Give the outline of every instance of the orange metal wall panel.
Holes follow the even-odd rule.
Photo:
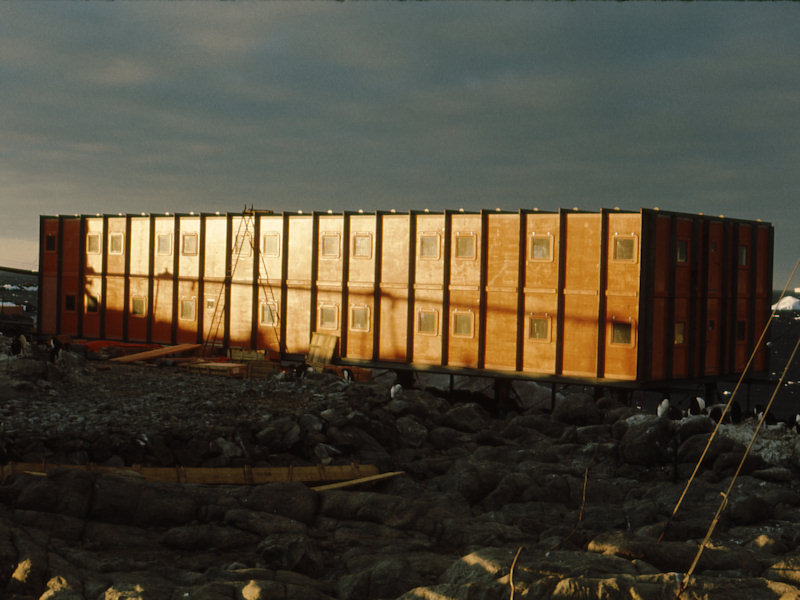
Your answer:
[[[40,275],[40,281],[41,305],[39,313],[39,326],[42,334],[54,334],[58,333],[56,319],[56,315],[59,308],[59,301],[57,287],[57,277],[52,275]]]
[[[174,232],[175,218],[170,216],[155,217],[155,238],[156,246],[154,254],[154,267],[153,274],[157,277],[171,277],[174,270],[174,254],[177,250],[176,240],[174,238]]]
[[[651,379],[656,380],[664,379],[667,375],[666,368],[666,357],[664,352],[665,342],[666,339],[671,339],[672,332],[666,332],[667,310],[667,303],[666,299],[659,297],[654,297],[652,301],[652,346],[648,349],[640,347],[640,352],[647,352],[649,358]]]
[[[480,294],[478,290],[462,290],[454,289],[451,285],[450,296],[448,354],[447,363],[452,366],[469,367],[478,367],[478,342],[479,310]],[[469,321],[469,331],[458,332],[458,326],[463,327]]]
[[[172,333],[172,325],[173,317],[178,317],[173,312],[173,282],[171,276],[159,276],[154,278],[153,287],[152,330],[152,341],[158,343],[171,343]]]
[[[200,242],[199,238],[200,228],[200,216],[179,216],[179,232],[180,238],[177,243],[176,247],[179,257],[178,273],[180,278],[195,279],[199,279],[200,247]]]
[[[448,316],[442,314],[442,289],[417,289],[415,293],[415,306],[413,346],[413,362],[418,364],[435,365],[440,365],[442,360],[442,348],[441,339],[443,327],[443,320]],[[429,315],[434,319],[433,330],[429,333],[423,333],[419,331],[421,314]]]
[[[347,312],[348,325],[347,346],[345,354],[348,358],[364,360],[370,360],[373,354],[374,298],[372,285],[366,285],[362,287],[350,287]],[[360,321],[357,323],[352,320],[353,310],[357,311],[362,316],[366,310],[366,329],[364,329]]]
[[[329,286],[336,286],[341,289],[343,273],[344,246],[343,235],[343,217],[339,215],[320,215],[318,219],[318,236],[317,240],[318,262],[317,283]]]
[[[350,226],[348,282],[364,282],[373,283],[375,278],[376,245],[376,217],[372,215],[357,215],[349,215]]]
[[[259,276],[262,282],[269,282],[273,289],[273,294],[275,289],[279,290],[282,277],[283,229],[283,217],[279,216],[265,215],[260,217],[260,229]]]
[[[519,280],[520,270],[520,214],[487,214],[486,267],[486,325],[484,363],[485,368],[504,370],[516,370],[517,352],[517,315],[520,284]]]
[[[253,316],[252,285],[239,283],[232,283],[230,293],[230,318],[229,345],[237,347],[242,347],[249,348],[251,344],[252,320]]]
[[[147,317],[148,303],[147,299],[148,289],[148,281],[147,277],[132,276],[129,283],[130,287],[128,327],[128,339],[132,341],[146,341],[147,337]],[[143,304],[145,312],[142,314],[134,314],[134,303],[139,303]]]
[[[100,308],[102,285],[102,280],[100,276],[88,277],[84,280],[84,294],[82,306],[77,307],[83,311],[81,333],[82,337],[92,338],[96,338],[100,337]],[[90,297],[96,299],[96,304],[91,301]]]
[[[692,296],[692,271],[691,266],[694,258],[692,244],[692,221],[689,219],[680,218],[676,220],[676,244],[686,244],[686,254],[677,258],[678,250],[673,254],[672,259],[675,265],[675,296],[684,298]]]
[[[280,295],[280,286],[274,287],[262,283],[258,292],[259,306],[257,307],[258,313],[256,347],[263,349],[268,349],[273,352],[278,352],[280,349],[280,316],[281,312]],[[263,312],[263,304],[269,305],[273,320],[265,319]]]
[[[311,215],[293,215],[289,217],[289,256],[287,276],[286,335],[286,351],[291,354],[303,354],[307,353],[310,340],[310,311],[317,308],[311,306],[311,268],[313,244],[312,233],[313,224]]]
[[[564,335],[563,344],[563,373],[582,376],[595,376],[597,364],[597,322],[598,318],[599,266],[601,258],[601,216],[596,214],[568,213],[565,237]]]
[[[709,297],[719,297],[722,293],[723,255],[723,247],[724,239],[722,222],[716,221],[710,221],[708,225],[708,269],[707,288]]]
[[[125,217],[109,217],[107,221],[106,248],[108,249],[107,254],[106,273],[112,275],[124,275],[125,271],[125,252],[126,242],[125,237],[126,225],[126,221]],[[113,236],[115,243],[121,243],[121,251],[117,251],[116,248],[112,249],[111,241]]]
[[[106,280],[105,313],[105,337],[109,339],[114,339],[121,340],[123,337],[123,323],[125,304],[125,298],[124,293],[125,281],[124,277],[116,276],[108,276]]]
[[[249,216],[231,216],[230,229],[231,277],[233,282],[252,282],[256,243],[254,225],[254,219]],[[235,308],[233,302],[230,307]]]
[[[481,262],[483,258],[481,250],[482,242],[482,217],[478,214],[469,214],[453,213],[450,218],[450,233],[446,241],[450,246],[449,283],[448,281],[449,303],[448,351],[447,362],[451,366],[478,367],[479,325],[479,316],[481,293]]]
[[[204,265],[204,277],[207,279],[223,279],[226,274],[226,257],[228,256],[227,235],[227,219],[223,216],[207,216],[205,220],[205,242]]]
[[[381,270],[379,315],[380,323],[380,338],[378,356],[379,360],[404,362],[408,359],[406,355],[407,347],[407,329],[409,300],[408,296],[410,215],[382,214],[381,254]]]
[[[199,285],[197,281],[189,280],[181,280],[178,284],[178,307],[176,341],[178,343],[193,343],[197,341],[198,316],[201,309],[201,300],[199,297]]]
[[[131,219],[130,260],[130,273],[132,276],[139,275],[149,275],[150,239],[150,219],[146,217],[134,217]]]
[[[85,235],[88,240],[91,235],[96,244],[96,248],[90,249],[88,242],[84,244],[84,251],[83,255],[84,265],[84,272],[86,276],[101,274],[103,271],[103,239],[105,235],[103,224],[103,219],[99,217],[89,217],[85,219]]]
[[[198,311],[203,310],[203,330],[202,339],[213,345],[218,345],[221,341],[224,335],[224,324],[225,300],[224,287],[223,283],[216,281],[210,281],[206,280],[204,283],[202,307],[198,307]]]

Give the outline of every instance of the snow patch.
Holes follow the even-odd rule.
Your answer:
[[[786,296],[777,303],[771,306],[772,310],[781,311],[800,311],[800,299],[796,298],[792,296]]]

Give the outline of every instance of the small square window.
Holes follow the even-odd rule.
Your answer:
[[[418,314],[418,321],[417,332],[421,334],[432,335],[437,335],[438,329],[438,314],[436,311],[428,310],[420,310]]]
[[[277,313],[277,309],[275,305],[271,303],[261,303],[260,312],[260,323],[263,325],[273,325],[277,324],[278,320]]]
[[[131,300],[131,315],[136,316],[144,316],[146,313],[146,299],[143,297],[133,297]]]
[[[372,236],[368,233],[356,233],[353,238],[353,256],[357,258],[371,258],[372,252]]]
[[[685,332],[686,327],[684,322],[676,322],[674,325],[674,345],[683,345],[686,341],[685,336],[686,330]]]
[[[48,252],[55,252],[57,249],[57,236],[54,234],[47,234],[45,238],[45,250]]]
[[[612,324],[612,328],[611,343],[618,345],[632,345],[632,324],[629,322],[620,322],[614,321]]]
[[[340,251],[340,237],[338,233],[326,233],[322,235],[322,241],[321,256],[327,258],[338,258]]]
[[[688,242],[685,240],[677,240],[676,245],[676,261],[679,263],[686,263],[688,260]]]
[[[741,342],[746,341],[747,337],[747,325],[746,321],[742,320],[737,320],[736,337],[736,341]]]
[[[636,249],[635,238],[631,237],[615,237],[614,240],[613,254],[614,260],[621,261],[627,261],[631,262],[636,260]]]
[[[549,340],[549,325],[550,321],[549,317],[531,316],[529,320],[529,326],[528,335],[529,339],[544,341]]]
[[[66,294],[64,300],[64,310],[72,312],[76,310],[76,296],[71,294]]]
[[[172,255],[172,234],[159,234],[157,237],[157,253],[160,255]]]
[[[195,320],[195,310],[196,302],[194,298],[188,298],[190,299],[182,298],[180,305],[180,313],[179,318],[182,320]]]
[[[453,315],[453,335],[459,337],[473,337],[474,316],[472,312],[456,311]]]
[[[248,257],[252,255],[252,247],[253,245],[251,235],[248,233],[236,235],[233,251],[235,256],[242,257]]]
[[[87,234],[86,243],[86,252],[89,254],[99,254],[101,250],[101,241],[100,234],[95,233]]]
[[[553,238],[549,235],[537,235],[535,234],[531,236],[530,257],[532,261],[548,261],[552,260],[552,246]]]
[[[350,329],[358,331],[369,331],[369,308],[365,306],[352,306],[350,310]]]
[[[207,297],[205,301],[205,306],[207,310],[214,310],[216,306],[216,300],[215,298]]]
[[[744,267],[748,266],[748,247],[744,245],[740,245],[738,248],[738,262],[739,266]]]
[[[424,234],[420,236],[420,249],[419,254],[421,259],[429,259],[433,260],[439,258],[440,249],[439,234]]]
[[[262,246],[261,251],[262,255],[270,257],[278,257],[280,254],[280,234],[277,232],[267,232],[262,237]]]
[[[322,305],[319,309],[319,326],[323,329],[338,329],[338,308],[334,305]]]
[[[182,254],[188,256],[193,256],[198,254],[198,233],[185,233],[182,237]]]
[[[109,254],[116,255],[123,254],[124,246],[124,235],[121,233],[110,233],[109,236]]]
[[[97,297],[89,294],[88,293],[85,297],[86,308],[86,312],[90,313],[94,313],[98,312],[98,305],[99,305]]]
[[[457,234],[456,238],[455,257],[461,259],[474,259],[476,255],[475,249],[476,243],[476,239],[474,234]]]

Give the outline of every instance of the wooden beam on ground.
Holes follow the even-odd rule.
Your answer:
[[[197,349],[202,347],[202,344],[193,344],[188,343],[160,348],[123,356],[113,358],[109,361],[121,362],[125,363],[155,358]]]
[[[369,482],[391,478],[404,473],[404,471],[394,471],[360,478],[312,487],[311,489],[315,491],[323,491],[343,488]]]
[[[148,467],[137,465],[126,467],[115,467],[92,464],[82,465],[73,465],[50,463],[12,463],[0,467],[0,481],[4,481],[8,476],[17,473],[45,474],[49,471],[59,469],[73,469],[125,476],[130,476],[153,482],[173,482],[212,485],[257,485],[269,483],[290,481],[305,482],[339,481],[350,480],[378,475],[378,468],[374,465],[359,464],[274,467],[224,467],[220,468],[188,467]]]

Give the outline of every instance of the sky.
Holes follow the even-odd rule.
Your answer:
[[[246,207],[279,211],[307,210],[466,209],[652,208],[769,221],[775,226],[774,288],[782,288],[800,255],[800,34],[800,3],[322,2],[87,2],[10,2],[0,4],[0,265],[37,269],[39,214],[239,211]]]

